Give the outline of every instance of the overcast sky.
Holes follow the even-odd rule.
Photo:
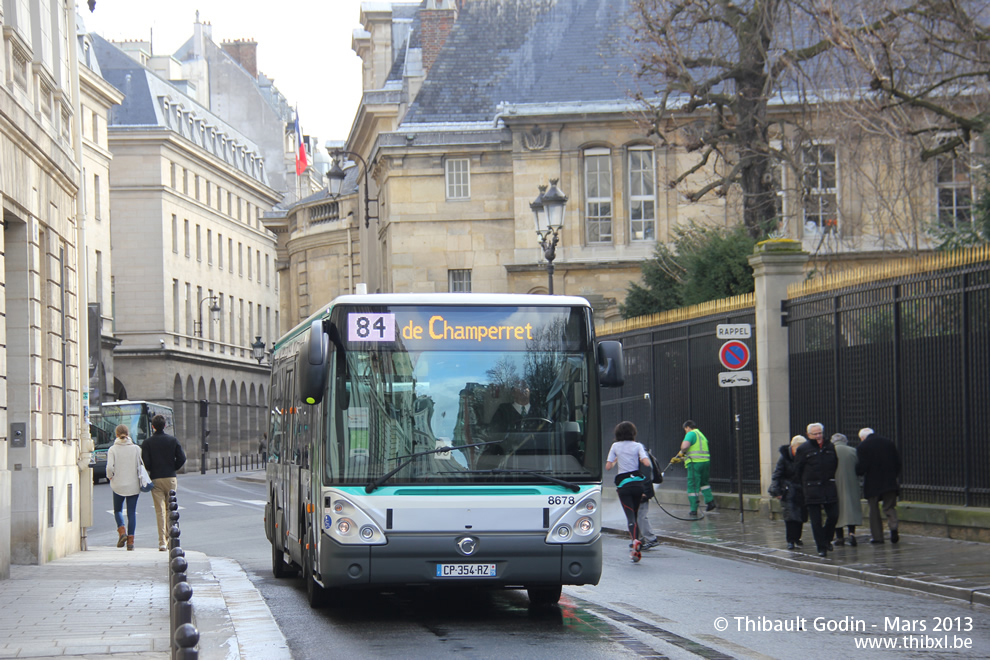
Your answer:
[[[142,0],[97,0],[95,12],[90,12],[85,0],[76,0],[87,29],[109,40],[153,40],[154,54],[172,54],[193,35],[193,27],[198,9],[201,23],[211,23],[213,40],[217,44],[235,39],[255,40],[258,44],[258,69],[270,78],[290,104],[298,107],[302,132],[318,137],[321,146],[328,140],[344,140],[351,126],[361,95],[360,59],[351,49],[352,31],[360,27],[360,0],[169,0],[165,2]]]

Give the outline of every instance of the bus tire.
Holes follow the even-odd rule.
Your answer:
[[[305,555],[303,570],[304,580],[306,584],[307,598],[310,608],[317,609],[324,607],[328,601],[328,594],[326,589],[316,582],[313,569],[314,559],[314,553],[311,541],[310,546]]]
[[[527,587],[527,594],[532,607],[543,607],[557,605],[561,596],[562,588],[559,584],[554,586],[537,586]]]

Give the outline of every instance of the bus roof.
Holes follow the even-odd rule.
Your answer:
[[[152,401],[140,400],[115,400],[113,401],[105,402],[101,403],[101,406],[117,406],[131,404],[147,404],[170,409],[172,408],[169,406]]]
[[[522,306],[573,307],[577,306],[591,308],[590,304],[585,298],[576,296],[528,294],[486,293],[380,293],[378,294],[348,294],[339,296],[283,335],[276,344],[281,344],[285,339],[296,336],[299,332],[309,328],[313,321],[324,318],[333,307],[346,304],[361,305],[415,305],[430,306],[435,305]]]

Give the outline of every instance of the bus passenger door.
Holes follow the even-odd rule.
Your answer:
[[[293,379],[291,400],[293,404],[290,410],[290,421],[288,429],[289,441],[285,457],[285,483],[286,491],[285,507],[286,529],[288,549],[294,561],[301,562],[301,553],[300,546],[302,517],[301,510],[303,505],[300,488],[300,468],[305,444],[304,439],[305,415],[295,395],[295,385]]]

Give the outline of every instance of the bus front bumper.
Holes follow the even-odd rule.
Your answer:
[[[330,588],[355,587],[438,586],[518,587],[548,585],[573,585],[598,584],[601,575],[602,561],[602,541],[600,535],[586,543],[547,544],[544,534],[485,534],[392,534],[385,545],[342,545],[324,536],[321,545],[320,576],[324,586]],[[440,564],[495,564],[495,577],[437,577]],[[477,540],[476,549],[469,557],[458,552],[458,541],[467,536]]]

